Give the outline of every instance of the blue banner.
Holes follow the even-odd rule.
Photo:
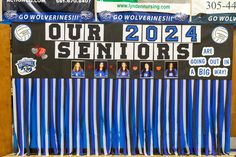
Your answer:
[[[178,13],[180,14],[163,13],[157,12],[153,13],[149,12],[113,12],[103,11],[105,12],[98,13],[98,20],[102,22],[133,22],[156,23],[188,23],[189,21],[189,15]]]
[[[6,22],[73,22],[90,21],[94,21],[94,1],[92,0],[57,0],[5,0],[7,1],[3,1],[3,21]]]

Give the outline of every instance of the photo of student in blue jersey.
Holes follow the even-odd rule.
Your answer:
[[[84,78],[85,76],[84,66],[84,62],[80,61],[72,61],[72,70],[71,74],[72,78]]]
[[[107,62],[105,61],[95,61],[95,66],[94,77],[100,78],[104,78],[108,77]]]
[[[153,63],[151,62],[140,62],[140,70],[141,68],[140,77],[143,78],[149,78],[153,77],[153,72],[152,67],[153,69]]]
[[[174,78],[178,77],[178,66],[177,62],[165,62],[165,78]]]
[[[118,67],[117,72],[117,77],[120,78],[126,78],[130,77],[130,73],[129,69],[130,65],[130,62],[120,61],[121,62],[117,62]]]

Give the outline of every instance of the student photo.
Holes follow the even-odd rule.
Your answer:
[[[103,78],[104,78],[108,77],[107,62],[105,61],[95,61],[95,66],[94,77]]]
[[[140,70],[141,68],[140,77],[143,78],[149,78],[153,77],[153,69],[152,71],[153,67],[153,63],[151,62],[140,62]]]
[[[165,77],[168,78],[173,78],[178,77],[178,67],[176,66],[178,66],[177,62],[165,62]]]
[[[117,63],[118,67],[117,72],[117,77],[120,78],[125,78],[130,77],[130,72],[129,68],[130,66],[130,62],[124,61],[120,61],[118,62]]]
[[[85,76],[84,66],[84,62],[80,61],[72,61],[72,67],[71,76],[74,78],[84,78]]]

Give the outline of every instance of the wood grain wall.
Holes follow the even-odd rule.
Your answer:
[[[232,106],[231,110],[232,108],[231,113],[231,136],[236,137],[236,27],[234,30],[234,34],[233,49],[234,49],[233,54],[233,78],[232,85],[233,83],[232,91],[233,89],[232,93],[233,91],[232,96]]]
[[[9,25],[0,25],[0,156],[8,154],[12,152],[12,118],[11,99],[11,91],[10,62],[10,29]]]

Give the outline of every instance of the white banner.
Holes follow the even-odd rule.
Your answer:
[[[213,14],[232,13],[236,13],[236,0],[192,0],[192,14],[195,15],[200,14],[198,13]]]
[[[100,12],[104,11],[105,10],[113,12],[133,11],[142,12],[150,12],[169,13],[174,13],[172,14],[181,13],[188,15],[190,14],[190,4],[188,3],[137,3],[119,2],[102,2],[98,1],[97,4],[97,11]]]

